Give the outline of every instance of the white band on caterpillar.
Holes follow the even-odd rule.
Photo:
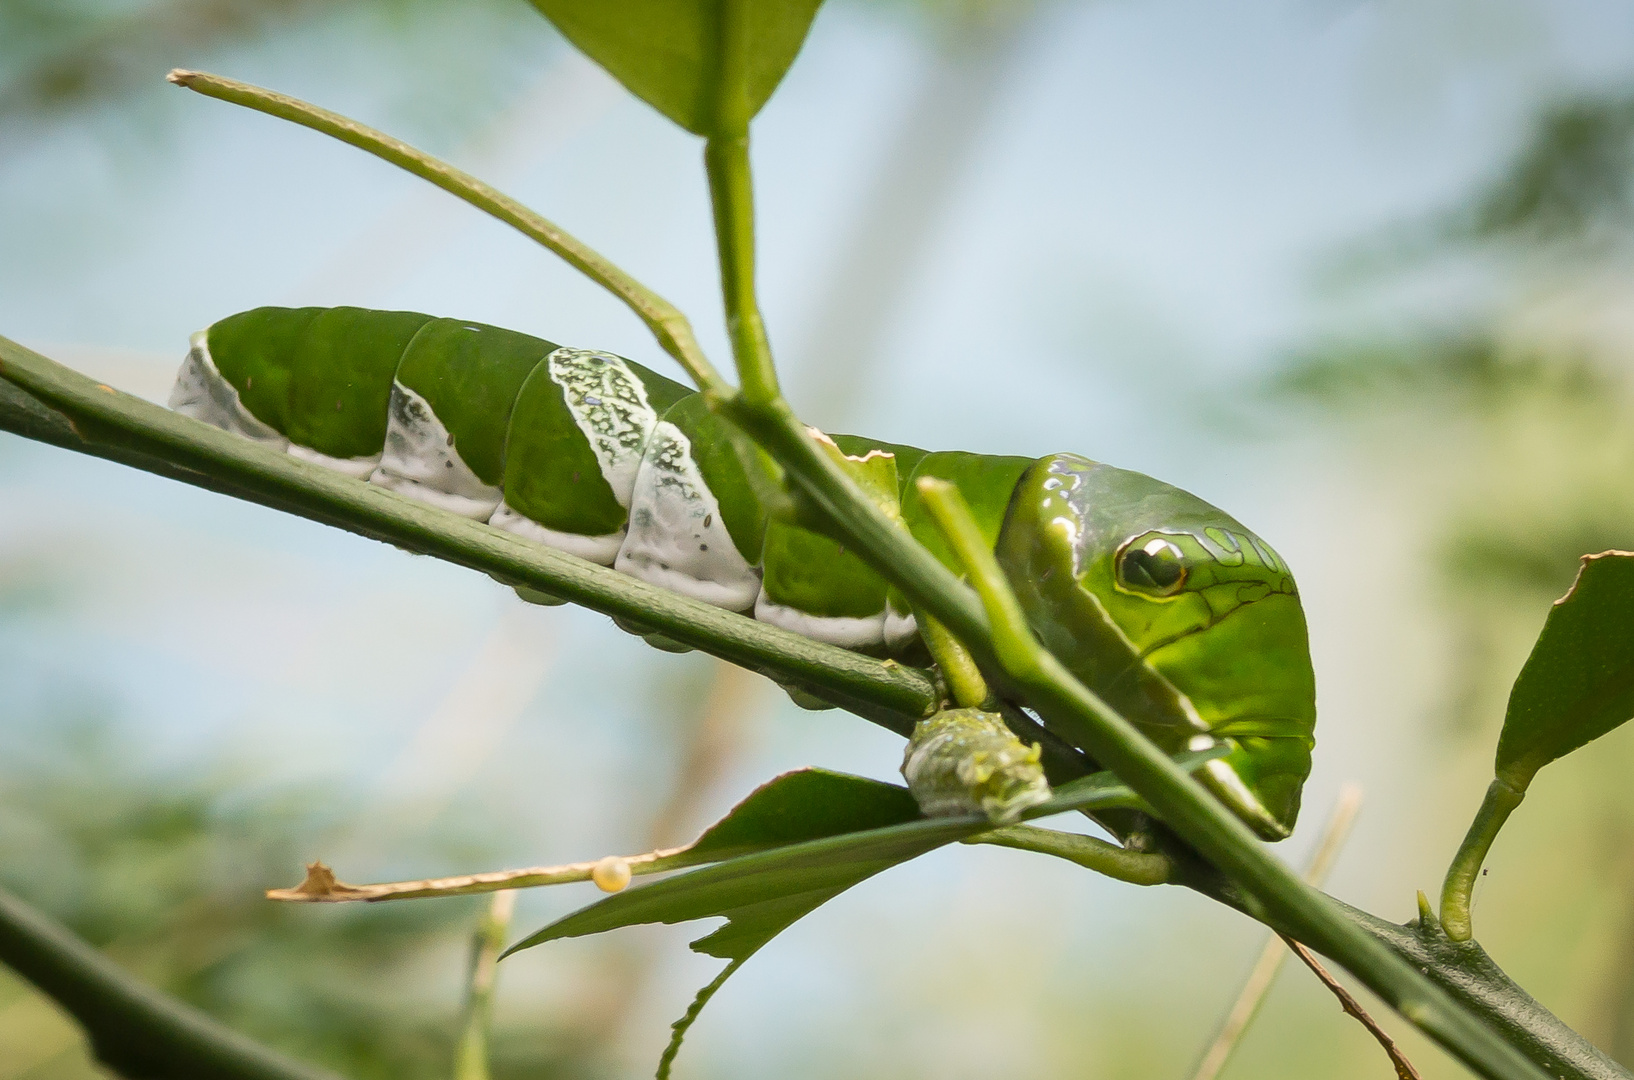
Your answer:
[[[480,480],[459,454],[451,434],[422,395],[394,380],[391,392],[389,419],[384,449],[377,468],[369,478],[370,482],[473,520],[488,521],[501,502],[501,490]]]
[[[289,440],[273,428],[255,417],[243,406],[238,390],[220,374],[210,354],[207,341],[208,330],[201,330],[191,335],[189,352],[183,362],[168,401],[170,409],[221,429],[279,450],[288,449]]]
[[[552,530],[513,510],[502,499],[488,523],[495,527],[603,566],[610,566],[614,563],[624,539],[624,530],[600,536],[588,536]]]
[[[745,611],[753,606],[760,590],[760,575],[740,554],[723,521],[719,505],[693,458],[690,441],[673,423],[660,422],[654,427],[633,489],[628,533],[614,566],[619,571],[704,602],[733,611]]]

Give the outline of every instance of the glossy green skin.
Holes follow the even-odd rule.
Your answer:
[[[773,519],[766,524],[763,558],[765,594],[775,603],[793,606],[813,615],[836,618],[863,618],[880,613],[886,602],[888,583],[863,560],[834,539],[788,521]],[[886,506],[893,506],[900,497],[897,455],[857,445],[865,440],[843,436],[846,445],[835,447],[836,457],[844,457],[840,464],[869,497]]]
[[[238,389],[242,403],[254,416],[298,444],[340,459],[378,454],[385,439],[392,377],[407,346],[433,317],[413,312],[384,312],[351,307],[254,310],[221,319],[210,328],[210,342],[220,372]]]
[[[1168,752],[1207,745],[1197,737],[1228,739],[1234,751],[1205,769],[1204,778],[1233,809],[1266,839],[1280,839],[1293,829],[1314,745],[1315,693],[1305,620],[1292,575],[1271,548],[1225,513],[1182,490],[1145,476],[1071,455],[1054,455],[1035,462],[1015,487],[995,551],[1040,638],[1081,680]],[[1120,564],[1128,551],[1161,538],[1180,551],[1186,576],[1170,596],[1130,580]]]
[[[557,344],[501,328],[449,319],[435,319],[425,324],[409,343],[393,375],[397,381],[421,395],[456,439],[461,458],[483,482],[497,486],[503,481],[508,428],[522,387],[543,357],[556,349]]]
[[[1266,839],[1285,837],[1294,824],[1314,742],[1314,687],[1304,618],[1292,577],[1275,553],[1234,519],[1190,494],[1146,476],[1065,454],[1035,460],[916,448],[844,434],[833,438],[847,468],[945,564],[955,564],[914,483],[929,475],[956,483],[1043,641],[1075,674],[1169,753],[1228,739],[1234,749],[1201,774],[1224,800]],[[404,312],[268,308],[228,317],[210,329],[211,352],[249,411],[295,442],[341,459],[381,452],[393,376],[427,400],[479,480],[502,485],[508,505],[551,529],[594,536],[622,528],[626,516],[542,362],[555,344],[495,327]],[[909,606],[881,577],[833,538],[767,516],[742,465],[750,448],[687,389],[634,363],[626,363],[654,408],[685,435],[735,546],[750,565],[761,567],[764,594],[775,603],[827,618],[864,618],[887,603],[901,622]],[[1130,579],[1120,570],[1127,551],[1152,541],[1171,545],[1185,577],[1172,592]]]

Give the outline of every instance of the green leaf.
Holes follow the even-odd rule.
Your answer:
[[[820,770],[786,774],[765,785],[688,849],[688,856],[748,850],[752,853],[614,895],[552,924],[511,947],[504,955],[560,938],[577,937],[641,923],[674,923],[712,916],[727,916],[728,923],[691,944],[692,950],[731,961],[697,996],[674,1028],[656,1075],[665,1079],[688,1029],[723,983],[763,945],[811,910],[870,876],[941,845],[991,827],[985,818],[923,819],[907,788]],[[782,846],[765,849],[779,837],[786,838]]]
[[[741,133],[731,129],[748,123],[770,97],[801,48],[821,0],[531,0],[534,4],[576,47],[607,70],[629,90],[688,131],[701,135]],[[739,22],[735,39],[726,33],[729,18]]]
[[[1496,755],[1497,777],[1522,792],[1540,768],[1620,726],[1634,714],[1634,552],[1609,551],[1584,557],[1576,582],[1550,611],[1541,634],[1514,685]]]
[[[1634,553],[1615,550],[1584,556],[1576,581],[1549,613],[1544,628],[1513,687],[1495,758],[1495,776],[1445,876],[1441,899],[1441,923],[1449,939],[1462,942],[1472,939],[1472,893],[1482,864],[1507,819],[1521,803],[1532,779],[1541,768],[1634,718],[1634,635],[1629,632],[1634,616]]]
[[[996,827],[983,815],[923,819],[907,787],[821,769],[805,769],[783,774],[759,788],[683,852],[688,864],[717,860],[711,865],[613,895],[547,926],[508,949],[505,956],[548,941],[652,922],[674,923],[715,916],[747,920],[745,927],[766,927],[767,904],[824,895],[777,925],[759,944],[826,899],[884,869],[945,844]],[[1107,771],[1062,784],[1049,800],[1021,815],[1027,820],[1066,812],[1137,808],[1142,802]],[[693,944],[703,952],[725,958],[738,956],[738,944],[720,947],[729,925]],[[1178,756],[1177,760],[1188,772],[1229,751],[1224,747]]]
[[[889,783],[818,768],[807,768],[784,773],[758,788],[685,850],[691,863],[717,861],[802,842],[916,820],[920,815],[916,802],[906,788]]]
[[[659,1065],[658,1078],[665,1078],[685,1034],[710,998],[747,959],[789,925],[845,890],[886,869],[942,846],[996,828],[984,815],[922,819],[910,791],[898,785],[809,768],[780,776],[759,789],[686,851],[689,858],[718,857],[726,860],[611,896],[551,924],[510,947],[503,956],[553,940],[590,935],[631,925],[681,922],[722,915],[728,922],[691,944],[692,950],[731,961],[719,976],[701,990],[675,1029]],[[1022,816],[1034,818],[1058,813],[1136,807],[1142,802],[1110,773],[1102,772],[1062,785],[1050,800],[1031,808]],[[1177,758],[1188,772],[1227,752],[1226,746]]]
[[[558,938],[577,937],[642,923],[675,923],[719,915],[733,921],[693,945],[699,951],[724,958],[738,957],[742,942],[754,941],[751,951],[817,904],[884,869],[946,844],[996,827],[983,815],[923,818],[906,787],[820,769],[805,769],[781,775],[758,789],[684,852],[689,864],[720,859],[709,866],[615,894],[543,928],[507,950],[505,956]],[[1138,808],[1140,800],[1107,771],[1060,786],[1052,798],[1022,815],[1027,819],[1074,811]],[[1176,758],[1189,771],[1227,751],[1221,748]],[[795,912],[782,922],[765,918],[772,912]],[[767,907],[816,898],[809,906]],[[775,929],[761,939],[754,935],[775,922]],[[726,935],[738,920],[744,925]]]

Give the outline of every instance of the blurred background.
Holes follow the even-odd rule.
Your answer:
[[[1031,455],[1070,449],[1194,489],[1267,536],[1297,569],[1311,624],[1322,715],[1304,826],[1281,850],[1302,860],[1342,782],[1363,783],[1368,801],[1329,890],[1398,921],[1439,878],[1484,789],[1508,686],[1581,553],[1634,545],[1634,9],[1608,0],[1249,0],[829,0],[799,61],[756,125],[762,299],[794,404],[811,422],[921,445]],[[901,742],[847,714],[800,712],[772,686],[701,657],[658,654],[586,610],[529,608],[481,576],[116,466],[0,435],[0,882],[61,918],[128,967],[267,1042],[356,1078],[447,1076],[475,900],[421,901],[356,909],[276,907],[258,898],[321,856],[352,882],[569,861],[686,840],[766,777],[808,763],[893,779]],[[620,305],[520,237],[417,181],[322,137],[165,86],[170,66],[211,69],[324,103],[448,157],[555,219],[687,309],[716,361],[726,360],[699,148],[572,51],[520,0],[0,0],[0,333],[130,391],[162,401],[191,331],[256,304],[360,304],[475,318],[673,368]],[[1182,890],[1136,890],[1035,855],[959,847],[882,874],[797,924],[730,981],[689,1037],[679,1076],[1187,1078],[1264,940],[1258,926]],[[1634,735],[1625,730],[1545,772],[1498,845],[1476,900],[1480,940],[1525,988],[1627,1065],[1634,1062]],[[495,1069],[500,1078],[649,1076],[669,1027],[719,963],[687,952],[699,924],[552,944],[501,965]],[[1226,1077],[1381,1077],[1389,1065],[1306,972],[1286,970]],[[73,1026],[0,971],[0,1080],[96,1076]],[[518,934],[595,898],[588,884],[521,896]],[[1385,1018],[1428,1078],[1463,1074],[1394,1018]]]

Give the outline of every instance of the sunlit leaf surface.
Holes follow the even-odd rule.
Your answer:
[[[627,89],[694,134],[707,135],[712,131],[719,56],[719,0],[531,0],[569,40],[618,79]],[[743,5],[749,62],[744,90],[750,118],[766,103],[801,48],[821,0],[756,0]]]
[[[1514,686],[1496,756],[1497,775],[1518,790],[1523,790],[1540,768],[1616,728],[1634,715],[1634,552],[1610,551],[1586,557],[1573,588],[1551,610],[1542,633]]]

